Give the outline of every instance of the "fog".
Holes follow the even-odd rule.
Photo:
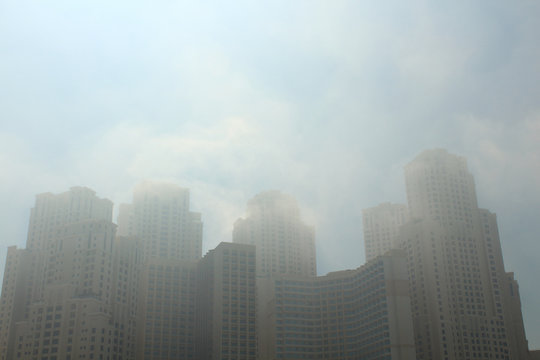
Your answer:
[[[277,189],[294,196],[299,202],[305,222],[315,226],[319,273],[360,266],[364,261],[361,210],[387,201],[405,203],[403,166],[426,148],[442,148],[467,158],[475,179],[480,206],[497,213],[507,271],[514,271],[519,282],[528,339],[532,348],[540,348],[540,325],[538,275],[540,192],[540,43],[540,3],[526,0],[438,4],[421,1],[373,3],[350,1],[314,1],[255,3],[250,2],[189,4],[170,2],[147,3],[135,1],[85,2],[6,0],[0,6],[0,269],[4,266],[7,245],[25,245],[29,211],[38,192],[64,192],[74,185],[87,186],[116,204],[130,202],[134,186],[144,180],[170,181],[191,190],[192,210],[201,212],[204,224],[203,252],[230,238],[234,221],[245,214],[247,201],[262,190]]]

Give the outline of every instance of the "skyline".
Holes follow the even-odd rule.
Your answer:
[[[323,267],[321,270],[321,265],[317,267],[317,273],[320,277],[336,271],[354,269],[366,263],[365,258],[360,262],[358,258],[354,258],[359,261],[356,265],[344,266],[342,259],[333,259],[335,262],[341,264],[336,267],[334,262],[334,267]],[[530,339],[534,339],[534,324],[535,318],[530,319],[529,324],[527,321],[527,301],[523,299],[523,294],[522,296],[522,308],[525,326],[530,349],[535,349],[534,342]],[[211,249],[221,242],[233,242],[231,229],[231,238],[227,239],[220,239],[216,245],[213,241],[208,241],[208,236],[206,236],[205,228],[208,226],[205,222],[205,211],[201,209],[200,209],[194,211],[202,212],[203,232],[203,255],[208,253]],[[316,239],[315,244],[317,248],[316,254],[318,264],[320,264],[322,259],[327,259],[327,254],[320,254],[320,242],[317,236],[317,231],[315,231],[315,237]],[[113,222],[117,224],[118,211],[121,204],[113,201]],[[520,280],[520,276],[518,272],[516,275],[520,288],[520,293],[527,292],[529,291],[525,288]],[[346,248],[340,248],[339,243],[333,243],[334,247],[334,250],[338,252],[346,250]],[[133,188],[135,190],[145,185],[148,181],[143,182],[135,185]],[[533,326],[532,335],[531,336],[527,327],[531,322]],[[110,199],[99,194],[95,189],[90,189],[97,192],[95,194],[109,201]],[[167,186],[174,183],[162,182],[157,181],[157,185],[161,183]],[[300,206],[300,216],[302,216],[306,209]],[[504,242],[501,237],[501,244],[503,248],[503,258],[506,259],[504,255]],[[256,197],[269,192],[267,190],[253,196]],[[238,217],[237,220],[249,213],[245,210],[244,214]],[[253,200],[253,197],[246,201],[245,205],[247,208],[249,201]],[[19,248],[24,248],[24,244],[17,244]],[[192,198],[192,203],[196,203],[194,200],[192,195],[189,196]],[[364,247],[363,239],[360,246]],[[379,204],[388,204],[388,202],[382,202]],[[532,302],[533,312],[535,302]],[[191,189],[185,188],[187,190],[191,193]],[[507,269],[507,271],[515,271],[512,269]],[[5,263],[5,255],[2,261]],[[286,196],[290,196],[290,194],[283,194]],[[308,221],[307,225],[312,226]],[[310,216],[315,216],[312,212]],[[501,222],[499,218],[499,228]],[[2,274],[4,264],[2,264]],[[214,227],[210,224],[210,228]],[[362,238],[362,234],[359,234]],[[505,264],[507,263],[505,259]]]
[[[7,245],[25,245],[29,212],[37,193],[66,191],[71,186],[87,186],[115,203],[115,221],[119,203],[130,202],[133,187],[144,179],[170,181],[191,190],[193,210],[202,212],[204,253],[221,241],[231,240],[233,222],[244,215],[247,201],[262,190],[278,189],[297,198],[305,222],[315,226],[319,273],[357,267],[364,262],[361,211],[384,202],[405,203],[403,167],[424,149],[439,148],[466,157],[476,182],[479,206],[497,213],[506,270],[515,271],[522,297],[525,326],[531,347],[540,349],[540,311],[536,304],[540,291],[537,284],[540,224],[540,164],[536,158],[540,152],[540,43],[536,40],[540,29],[540,3],[530,0],[435,4],[420,1],[373,4],[351,1],[328,3],[324,1],[275,2],[267,5],[244,2],[233,4],[147,4],[137,1],[67,3],[5,0],[0,7],[0,79],[0,267],[3,272]]]

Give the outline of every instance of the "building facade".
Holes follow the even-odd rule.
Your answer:
[[[135,187],[132,204],[121,204],[118,219],[118,234],[122,236],[136,236],[141,240],[146,258],[156,257],[161,258],[169,258],[179,260],[199,260],[202,255],[202,222],[200,213],[190,211],[190,201],[189,190],[172,184],[144,182]]]
[[[136,276],[119,268],[121,263],[116,244],[116,225],[111,222],[112,205],[110,201],[97,198],[92,190],[77,187],[59,195],[43,194],[37,196],[36,205],[32,210],[30,222],[27,249],[10,248],[6,268],[8,274],[4,281],[0,309],[2,324],[0,330],[0,359],[73,359],[78,358],[127,359],[133,356],[135,318],[129,311],[129,305],[123,291],[129,288],[133,290]]]
[[[48,249],[48,243],[54,240],[58,226],[88,220],[100,220],[111,221],[112,217],[112,209],[113,205],[111,201],[107,199],[98,198],[93,190],[85,187],[73,187],[68,191],[60,194],[44,193],[37,195],[35,205],[31,210],[26,247],[28,249]]]
[[[199,214],[189,212],[189,197],[186,190],[174,186],[146,184],[144,190],[136,191],[134,205],[121,215],[126,236],[116,236],[116,226],[107,217],[112,214],[112,202],[95,197],[93,190],[73,187],[68,193],[38,195],[30,224],[29,241],[32,247],[25,249],[9,248],[0,302],[0,359],[35,359],[46,360],[73,359],[256,359],[255,306],[255,248],[251,245],[223,243],[200,260],[201,223]],[[163,247],[176,253],[176,258],[160,252]]]
[[[407,206],[403,204],[398,204],[384,203],[372,208],[363,210],[364,247],[365,245],[366,262],[389,251],[398,247],[399,235],[400,227],[409,220],[409,214]]]
[[[192,261],[154,258],[144,263],[141,275],[141,280],[138,297],[139,302],[137,336],[136,359],[151,359],[155,360],[174,359],[197,359],[195,352],[195,337],[194,330],[195,326],[196,286],[196,273],[197,261]]]
[[[444,150],[437,149],[423,152],[405,167],[405,175],[410,221],[399,227],[399,247],[406,251],[416,348],[418,359],[528,359],[528,351],[523,326],[517,285],[512,275],[505,272],[495,213],[478,208],[474,181],[464,158],[450,154]]]
[[[245,219],[239,219],[235,222],[233,232],[233,242],[238,243],[255,245],[257,254],[257,275],[262,277],[274,274],[292,274],[312,276],[316,275],[315,237],[313,227],[304,224],[300,215],[300,210],[296,201],[293,197],[277,191],[268,191],[259,194],[249,201],[247,207],[247,215]]]
[[[129,314],[129,305],[120,297],[115,297],[115,290],[133,288],[134,275],[120,271],[118,258],[115,253],[115,225],[109,222],[92,220],[66,225],[59,231],[65,233],[57,237],[57,252],[47,260],[43,298],[30,304],[25,319],[16,323],[14,358],[33,359],[73,359],[77,358],[130,359],[133,353],[135,323],[133,314]]]
[[[334,272],[325,276],[309,277],[282,275],[265,279],[261,283],[264,294],[262,312],[267,325],[260,333],[260,345],[261,359],[319,359],[412,360],[416,359],[408,286],[406,260],[403,252],[396,250],[366,263],[358,269]]]
[[[195,343],[198,360],[255,360],[257,356],[256,311],[256,280],[255,247],[250,245],[227,243],[221,243],[214,249],[208,252],[198,264],[197,273]]]

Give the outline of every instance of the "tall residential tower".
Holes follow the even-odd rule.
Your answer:
[[[129,205],[121,204],[118,220],[118,234],[125,236],[136,236],[141,239],[144,249],[145,257],[169,258],[179,260],[196,260],[202,257],[202,227],[201,214],[190,211],[190,201],[189,190],[172,184],[144,182],[138,185],[134,192],[133,203]]]
[[[300,210],[294,198],[278,191],[267,191],[257,195],[247,203],[247,218],[237,220],[234,225],[233,236],[233,242],[255,245],[257,256],[257,276],[263,276],[278,274],[290,274],[316,276],[315,241],[313,227],[306,225],[300,217]]]
[[[365,247],[366,261],[370,261],[376,257],[382,255],[390,250],[398,247],[399,235],[399,230],[401,226],[408,221],[409,217],[407,206],[402,204],[398,204],[384,203],[372,208],[363,210],[364,243]]]
[[[528,353],[521,314],[518,287],[512,275],[505,272],[495,213],[478,208],[474,180],[463,157],[450,154],[444,150],[437,149],[423,152],[405,167],[405,176],[410,220],[399,227],[398,246],[406,251],[417,358],[429,360],[476,359],[528,359]]]
[[[137,277],[132,267],[126,268],[120,259],[125,255],[134,251],[131,247],[116,247],[116,225],[111,222],[112,201],[97,198],[92,190],[75,186],[70,191],[56,195],[48,193],[38,195],[31,215],[26,249],[9,248],[0,304],[0,359],[48,359],[105,358],[128,359],[133,357],[135,326],[135,313],[130,311],[130,302],[134,295]]]

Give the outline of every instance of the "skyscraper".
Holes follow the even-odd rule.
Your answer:
[[[136,359],[145,360],[150,359],[155,360],[178,359],[197,359],[195,352],[195,314],[196,300],[195,296],[196,288],[196,273],[197,261],[153,258],[146,261],[141,272],[138,302]]]
[[[196,359],[194,343],[196,272],[197,261],[201,258],[202,246],[202,227],[201,214],[190,211],[190,201],[189,190],[173,184],[144,182],[135,187],[133,198],[133,204],[121,204],[118,219],[118,235],[132,236],[138,239],[142,250],[144,260],[140,268],[139,290],[137,296],[137,332],[136,359],[168,359],[175,358]]]
[[[124,269],[115,245],[116,224],[111,223],[112,205],[110,201],[97,198],[92,190],[75,186],[68,192],[56,195],[48,193],[37,196],[36,205],[32,210],[28,234],[27,249],[20,250],[13,247],[9,249],[0,307],[0,359],[73,359],[82,357],[127,359],[132,357],[134,341],[134,314],[129,313],[126,290],[136,288],[134,280],[138,277]]]
[[[372,208],[363,210],[363,218],[364,240],[366,259],[368,261],[385,253],[390,250],[398,247],[399,235],[399,230],[401,226],[408,221],[409,217],[407,206],[402,204],[398,204],[384,203]]]
[[[113,313],[113,285],[115,281],[113,276],[114,258],[113,246],[115,227],[111,222],[90,220],[66,225],[58,229],[60,234],[57,238],[56,251],[46,261],[46,271],[42,298],[30,304],[26,318],[16,324],[14,358],[32,358],[38,355],[42,357],[64,359],[77,358],[83,355],[98,358],[111,354],[124,358],[124,349],[106,341],[105,337],[118,338],[120,334],[113,335],[116,326],[121,326],[123,332],[127,328],[126,324],[116,322]]]
[[[411,162],[405,166],[405,177],[408,207],[413,218],[434,220],[444,226],[452,226],[459,225],[471,229],[479,225],[477,221],[478,213],[477,199],[473,175],[468,171],[466,159],[460,156],[452,155],[441,149],[423,151]]]
[[[118,221],[120,235],[136,236],[143,246],[144,262],[141,268],[137,308],[137,336],[136,359],[254,359],[256,355],[255,312],[255,250],[253,246],[222,243],[201,259],[202,239],[202,229],[201,214],[190,211],[189,191],[173,184],[153,183],[146,182],[138,186],[134,192],[133,204],[121,206]]]
[[[211,250],[201,259],[197,261],[151,258],[146,262],[141,275],[138,309],[138,318],[136,358],[157,360],[176,359],[189,359],[200,360],[209,359],[254,360],[256,356],[256,306],[255,283],[255,250],[253,246],[241,244],[220,243],[215,249]]]
[[[73,187],[68,191],[60,194],[44,193],[37,195],[35,205],[31,210],[26,249],[46,249],[48,242],[52,240],[55,234],[55,229],[61,225],[87,220],[102,220],[111,221],[112,217],[112,204],[111,200],[98,198],[93,190],[85,187]]]
[[[121,215],[123,228],[127,236],[116,236],[116,225],[111,222],[112,205],[110,201],[97,198],[91,189],[73,188],[67,193],[38,195],[29,230],[30,249],[9,248],[0,302],[0,360],[25,359],[57,360],[62,359],[225,359],[256,359],[256,341],[255,248],[251,245],[223,243],[200,260],[201,223],[200,214],[189,212],[189,196],[187,190],[172,185],[146,184],[136,191],[134,204],[126,207]]]
[[[278,191],[268,191],[259,194],[249,201],[247,207],[247,218],[235,221],[232,242],[255,245],[257,257],[257,276],[265,276],[275,274],[291,274],[316,276],[315,239],[313,227],[304,224],[300,216],[300,210],[294,198]]]
[[[141,239],[144,249],[144,254],[146,258],[153,257],[168,258],[180,260],[196,260],[201,258],[202,252],[202,227],[201,214],[190,211],[190,201],[189,190],[180,187],[173,184],[144,182],[138,185],[134,192],[133,203],[129,205],[121,204],[118,220],[118,234],[124,236],[136,236]]]
[[[198,264],[197,269],[195,342],[197,360],[255,360],[257,355],[256,316],[256,284],[255,261],[255,248],[251,245],[227,243],[220,243],[216,248],[208,252]]]
[[[259,349],[262,359],[321,359],[416,360],[405,255],[401,250],[394,250],[370,261],[357,269],[333,272],[323,276],[276,275],[259,281],[260,290],[261,314],[266,325],[259,333]]]
[[[405,174],[408,204],[411,220],[400,227],[399,245],[407,254],[407,262],[416,347],[418,359],[527,359],[528,353],[521,315],[518,290],[513,275],[505,273],[495,213],[478,208],[474,181],[464,158],[437,149],[423,152],[405,167]]]

